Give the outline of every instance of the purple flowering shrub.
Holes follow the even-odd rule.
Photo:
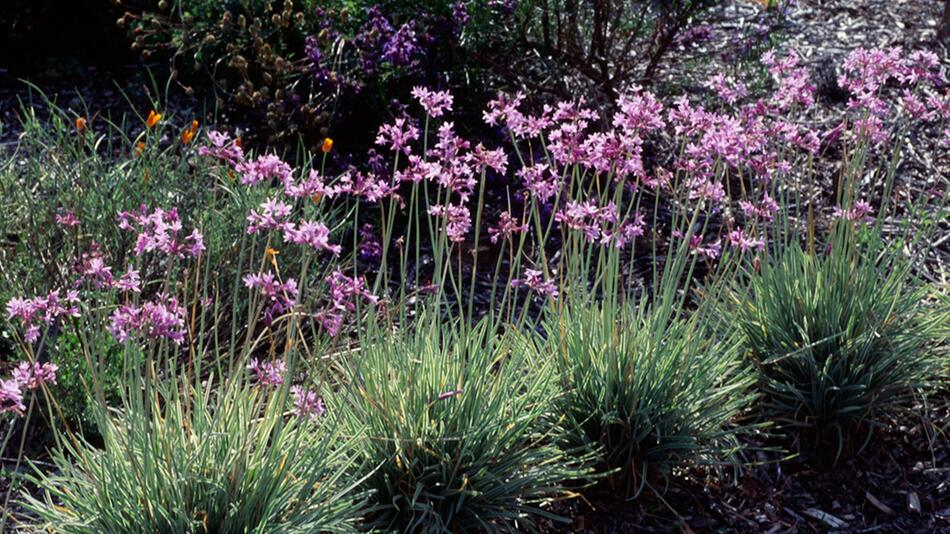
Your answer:
[[[443,84],[465,69],[470,79],[479,75],[479,69],[467,68],[492,33],[503,32],[510,10],[499,4],[461,1],[410,2],[402,1],[335,1],[315,3],[299,0],[276,2],[221,2],[204,0],[197,2],[139,0],[118,20],[133,40],[132,47],[146,59],[168,59],[173,77],[188,92],[216,100],[219,111],[238,123],[248,125],[250,138],[266,142],[295,142],[301,136],[314,148],[328,135],[365,142],[358,129],[347,126],[353,121],[372,120],[388,111],[392,98],[403,97],[412,83]],[[474,92],[480,85],[480,76],[469,85]]]

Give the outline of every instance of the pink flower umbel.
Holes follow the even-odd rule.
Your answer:
[[[0,414],[10,412],[21,414],[25,411],[26,407],[23,403],[23,393],[21,389],[21,385],[15,378],[10,380],[0,381]]]
[[[25,362],[21,362],[13,372],[13,380],[17,381],[21,386],[29,390],[35,390],[43,384],[56,384],[58,365],[51,363],[42,363],[37,362],[33,363]]]
[[[395,119],[393,125],[384,125],[380,127],[375,143],[381,146],[388,146],[394,152],[402,152],[408,155],[411,151],[411,142],[419,138],[419,132],[418,128],[411,124],[403,116]]]
[[[60,210],[55,217],[55,223],[65,228],[70,228],[74,227],[79,226],[80,222],[73,212],[69,210]]]
[[[436,205],[429,208],[428,213],[433,216],[443,218],[447,221],[445,223],[446,233],[450,241],[455,242],[460,242],[464,241],[467,234],[471,227],[471,216],[467,207],[463,205]]]
[[[286,373],[286,364],[283,360],[273,361],[260,361],[256,358],[252,358],[246,368],[253,373],[259,385],[266,386],[278,386],[282,384]]]
[[[496,226],[487,228],[491,243],[496,243],[500,240],[508,240],[513,234],[525,231],[529,228],[527,224],[518,224],[518,221],[511,217],[509,211],[503,211],[500,215]]]
[[[746,252],[752,249],[763,249],[765,245],[764,241],[760,239],[756,239],[746,235],[742,228],[729,233],[727,237],[730,245],[735,248],[739,248],[742,252]]]
[[[51,292],[45,297],[35,297],[31,299],[26,299],[15,297],[8,301],[7,306],[8,319],[18,318],[22,321],[25,332],[24,339],[27,343],[34,343],[39,337],[40,332],[37,322],[41,322],[47,326],[51,325],[59,317],[80,317],[78,291],[71,290],[67,292],[65,297],[61,297],[59,289]]]
[[[417,86],[413,88],[411,93],[419,102],[429,116],[434,117],[440,117],[446,112],[452,112],[453,96],[447,91],[432,91],[426,88]]]
[[[283,283],[276,279],[273,273],[257,273],[244,276],[244,283],[248,288],[260,290],[260,294],[263,298],[263,321],[268,327],[275,319],[295,306],[298,293],[298,287],[295,279],[289,278]]]
[[[198,257],[205,249],[202,235],[196,228],[187,236],[180,239],[179,235],[182,229],[182,223],[175,207],[167,211],[156,207],[150,214],[143,204],[136,212],[119,212],[118,217],[120,230],[138,230],[139,234],[137,238],[135,249],[136,255],[140,256],[147,252],[158,251],[181,258],[189,257]]]
[[[835,208],[833,215],[835,218],[842,219],[853,222],[860,222],[868,224],[874,221],[874,218],[870,215],[873,211],[873,209],[869,203],[865,201],[856,201],[852,207],[848,209]]]
[[[292,170],[290,166],[275,155],[261,155],[256,160],[248,162],[243,162],[237,165],[235,170],[241,174],[241,183],[245,185],[255,185],[273,179],[277,179],[286,186],[292,182]]]
[[[320,416],[324,414],[325,410],[322,398],[318,397],[314,391],[298,386],[294,386],[290,389],[294,397],[294,408],[293,413],[297,416],[303,418],[312,418]]]
[[[232,141],[226,133],[215,131],[211,131],[207,134],[211,146],[204,146],[200,147],[198,152],[200,156],[213,158],[234,166],[244,161],[244,154],[242,149],[236,141]]]
[[[513,279],[510,285],[515,288],[521,287],[525,287],[540,294],[548,296],[555,299],[559,293],[556,284],[552,281],[544,279],[543,273],[538,270],[526,269],[524,277],[520,279]]]
[[[298,225],[289,222],[284,229],[284,240],[301,245],[307,245],[316,250],[325,250],[330,252],[334,255],[339,255],[342,249],[341,245],[334,245],[329,242],[329,236],[330,232],[327,226],[319,222],[307,221],[303,221]]]
[[[279,229],[283,229],[287,223],[286,222],[292,211],[292,207],[288,204],[276,199],[270,199],[260,203],[260,211],[252,210],[247,217],[249,224],[247,230],[247,234],[253,234],[263,230]]]
[[[178,344],[184,341],[185,333],[185,308],[179,304],[177,299],[163,294],[158,294],[154,301],[138,305],[123,305],[113,311],[108,328],[117,341],[123,342],[128,340],[134,335],[138,334],[150,339],[166,338]]]

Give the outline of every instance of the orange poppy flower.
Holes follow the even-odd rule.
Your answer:
[[[85,117],[79,116],[81,117],[76,118],[75,123],[75,127],[78,132],[82,132],[86,129],[87,123],[87,121]]]
[[[187,128],[182,132],[181,139],[183,143],[187,145],[191,142],[195,135],[199,124],[197,120],[193,120],[189,128]]]
[[[161,120],[162,116],[159,112],[158,114],[154,109],[149,112],[146,122],[147,128],[152,128]]]
[[[137,156],[141,156],[144,152],[146,145],[144,141],[140,141],[136,143],[134,153]]]
[[[324,154],[328,153],[332,150],[333,144],[333,140],[334,139],[327,137],[323,140],[322,144],[321,149]]]

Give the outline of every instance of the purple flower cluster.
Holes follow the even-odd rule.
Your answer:
[[[303,221],[296,225],[292,223],[287,223],[284,228],[284,237],[285,241],[292,242],[299,245],[307,245],[316,250],[323,250],[328,251],[335,255],[339,255],[342,249],[340,245],[334,245],[329,242],[330,229],[322,223],[310,221]]]
[[[435,118],[440,117],[446,112],[451,112],[453,103],[453,97],[448,91],[433,91],[423,87],[416,86],[412,90],[411,95],[415,97],[428,115]]]
[[[495,226],[488,228],[488,233],[490,237],[490,241],[494,244],[501,240],[509,240],[513,234],[523,232],[527,230],[528,224],[519,224],[511,215],[507,210],[501,213]]]
[[[375,74],[380,64],[388,63],[396,67],[405,67],[413,65],[420,51],[417,36],[415,23],[411,21],[403,24],[397,29],[383,13],[379,6],[372,6],[367,12],[367,21],[361,26],[353,40],[353,43],[358,55],[358,63],[363,76],[369,76]]]
[[[23,402],[24,390],[34,390],[45,384],[56,384],[58,366],[52,363],[22,362],[13,370],[11,379],[0,381],[0,414],[10,412],[22,415],[26,408]]]
[[[141,205],[137,211],[129,212],[118,212],[119,229],[138,231],[135,250],[137,256],[156,250],[171,256],[176,256],[180,258],[191,257],[198,257],[205,249],[202,234],[195,228],[189,235],[180,239],[179,234],[183,228],[176,207],[166,211],[160,208],[155,208],[150,214],[145,206]]]
[[[241,176],[241,183],[245,185],[254,185],[264,182],[269,183],[271,179],[276,179],[286,186],[288,184],[292,182],[292,171],[291,167],[277,156],[270,154],[264,154],[251,161],[243,160],[236,165],[235,169]]]
[[[185,336],[185,308],[179,304],[177,299],[160,293],[154,300],[137,305],[121,305],[111,314],[108,329],[117,341],[124,342],[136,335],[140,335],[148,339],[166,338],[178,344],[183,343]]]
[[[511,286],[515,288],[524,287],[543,295],[553,298],[558,297],[558,290],[556,285],[553,281],[545,279],[543,273],[538,270],[526,269],[523,278],[511,280]]]
[[[210,146],[201,146],[198,151],[200,156],[213,158],[233,166],[235,166],[244,161],[244,154],[243,150],[237,141],[232,140],[228,134],[213,130],[208,133],[208,138],[210,142]]]
[[[273,361],[261,361],[257,358],[252,358],[248,364],[247,369],[254,374],[255,379],[257,383],[263,386],[275,387],[283,384],[284,378],[287,372],[286,364],[283,360]]]
[[[293,308],[297,304],[298,287],[295,279],[289,278],[284,282],[280,282],[273,273],[267,273],[247,274],[243,279],[246,286],[251,289],[258,289],[264,300],[263,305],[263,321],[265,325],[271,325],[276,318]]]
[[[368,304],[376,305],[379,299],[366,288],[364,279],[357,277],[350,277],[337,270],[330,274],[325,280],[329,287],[330,307],[315,314],[315,320],[332,336],[338,335],[342,327],[344,318],[347,314],[351,314],[356,311],[357,300],[365,300]]]
[[[59,289],[51,292],[45,297],[36,297],[29,299],[14,297],[7,303],[6,310],[10,320],[17,318],[21,320],[25,331],[24,340],[29,344],[39,339],[40,332],[38,322],[48,326],[61,317],[79,317],[79,294],[76,290],[67,291],[65,297],[61,297]]]
[[[322,416],[325,412],[325,410],[322,398],[318,397],[314,391],[298,386],[292,386],[291,391],[294,398],[293,402],[294,406],[293,413],[298,417],[307,419]]]
[[[447,205],[436,205],[429,208],[428,213],[433,216],[446,219],[444,224],[446,233],[450,241],[455,242],[463,242],[471,227],[471,216],[468,208],[464,205]]]

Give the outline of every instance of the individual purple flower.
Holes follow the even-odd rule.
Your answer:
[[[508,164],[508,156],[502,148],[491,150],[487,150],[480,142],[475,148],[472,154],[473,159],[476,164],[483,168],[490,168],[502,176],[506,173]]]
[[[617,248],[622,248],[633,242],[644,234],[645,228],[644,217],[642,213],[637,210],[631,219],[622,221],[609,231],[605,230],[601,230],[601,243],[611,245]]]
[[[54,290],[45,297],[35,297],[31,299],[25,299],[17,297],[12,298],[7,304],[8,319],[18,318],[22,321],[24,329],[24,341],[31,343],[35,342],[39,337],[40,332],[38,323],[42,323],[48,326],[61,317],[79,317],[80,313],[78,305],[79,301],[78,292],[74,290],[67,291],[65,297],[60,297],[60,290]]]
[[[843,209],[836,207],[834,210],[833,216],[838,219],[841,219],[853,222],[861,222],[867,224],[871,223],[874,219],[870,215],[873,211],[873,209],[869,203],[865,201],[856,201],[851,208]]]
[[[414,20],[402,25],[386,42],[383,47],[382,59],[389,62],[393,65],[399,67],[403,67],[412,65],[419,49],[417,43],[417,39]]]
[[[306,180],[298,184],[288,183],[285,187],[285,194],[290,197],[297,198],[311,197],[317,199],[324,196],[331,199],[341,192],[339,187],[327,186],[319,172],[315,170],[311,170]]]
[[[252,358],[246,368],[253,373],[255,378],[259,385],[274,387],[282,384],[286,373],[286,364],[283,360],[273,361],[260,361],[256,358]]]
[[[83,282],[88,282],[96,289],[102,289],[112,287],[114,282],[110,266],[106,265],[105,258],[103,257],[98,244],[93,243],[89,251],[82,254],[77,270],[79,277],[74,284],[78,288]]]
[[[513,116],[522,116],[518,109],[524,98],[523,94],[519,92],[514,95],[508,95],[504,93],[499,93],[498,97],[490,102],[487,110],[482,114],[486,124],[493,126],[504,123]]]
[[[314,391],[298,386],[293,386],[291,389],[294,399],[294,408],[293,412],[297,417],[306,418],[311,418],[318,417],[324,414],[325,410],[322,398],[318,397]]]
[[[466,25],[467,25],[471,18],[468,12],[467,6],[464,1],[459,1],[451,4],[452,19],[457,30],[461,30]]]
[[[814,94],[817,87],[811,83],[807,68],[801,66],[797,53],[793,52],[778,60],[772,50],[762,55],[761,62],[768,67],[770,72],[779,83],[779,87],[773,94],[773,102],[781,111],[786,111],[796,105],[800,105],[806,108],[814,104]]]
[[[333,308],[341,311],[352,312],[356,310],[356,299],[362,299],[373,305],[377,304],[379,299],[368,290],[365,285],[365,281],[360,277],[349,277],[343,274],[342,271],[337,270],[330,274],[326,279]]]
[[[396,187],[389,185],[381,178],[371,173],[367,174],[361,172],[347,173],[339,179],[339,192],[351,195],[355,197],[361,198],[371,203],[376,202],[396,192]]]
[[[412,89],[411,95],[418,100],[420,104],[429,116],[434,117],[440,117],[446,112],[451,112],[453,103],[453,96],[447,91],[433,91],[421,86],[417,86]]]
[[[597,239],[600,235],[600,231],[597,223],[600,210],[593,201],[581,202],[569,201],[566,206],[555,214],[555,220],[560,223],[567,229],[582,231],[589,240]]]
[[[396,182],[407,182],[418,183],[424,180],[435,180],[442,174],[442,167],[437,163],[423,160],[420,156],[414,155],[410,155],[408,159],[408,165],[403,169],[396,172],[395,176]]]
[[[613,124],[627,135],[644,133],[653,131],[663,128],[665,124],[663,117],[663,106],[651,92],[643,91],[638,87],[634,87],[632,91],[619,97],[617,101],[618,111],[613,118]]]
[[[287,184],[292,182],[292,170],[290,166],[275,155],[270,154],[259,156],[255,161],[244,161],[237,165],[235,170],[241,174],[241,183],[245,185],[255,185],[266,180],[277,179],[286,186]]]
[[[718,239],[714,241],[706,243],[702,235],[697,234],[692,236],[689,243],[689,247],[692,252],[693,253],[706,258],[706,259],[713,260],[719,257],[721,253],[721,241]]]
[[[778,204],[766,193],[758,204],[743,200],[739,202],[740,207],[746,217],[753,218],[758,218],[765,221],[769,221],[773,220],[775,214],[779,208]]]
[[[339,255],[342,249],[340,245],[334,245],[329,242],[330,229],[322,223],[311,221],[301,221],[298,226],[288,222],[284,227],[284,240],[290,242],[300,245],[307,245],[316,250],[325,250],[330,252],[334,255]]]
[[[62,209],[56,214],[55,219],[56,224],[65,227],[69,228],[78,226],[80,222],[73,212],[69,210]]]
[[[538,270],[526,269],[524,273],[524,277],[519,279],[512,279],[511,286],[515,288],[525,287],[540,294],[555,298],[559,295],[556,284],[552,281],[545,279],[543,273]]]
[[[708,80],[705,84],[706,87],[714,91],[720,99],[730,105],[734,105],[740,100],[748,95],[748,90],[745,84],[723,74],[719,73]]]
[[[545,203],[560,191],[561,185],[559,177],[545,164],[535,164],[535,165],[523,167],[517,173],[524,183],[526,189],[537,199],[539,203]]]

